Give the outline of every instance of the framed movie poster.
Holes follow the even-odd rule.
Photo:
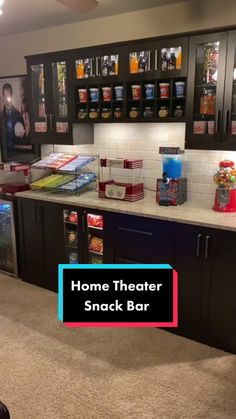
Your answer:
[[[21,163],[32,163],[40,158],[40,145],[35,145],[30,143],[30,124],[27,95],[27,76],[14,76],[10,77],[0,78],[0,132],[1,154],[1,158],[2,162],[8,162],[13,161]]]

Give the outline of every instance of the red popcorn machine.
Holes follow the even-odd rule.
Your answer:
[[[98,196],[101,198],[105,198],[121,200],[133,202],[144,198],[144,186],[142,180],[142,174],[143,160],[136,160],[117,158],[105,158],[100,160],[100,173],[99,192]],[[105,167],[107,169],[106,180],[104,171]],[[116,180],[114,176],[114,175],[116,175]]]

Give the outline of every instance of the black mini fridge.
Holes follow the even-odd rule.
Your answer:
[[[9,274],[15,277],[18,277],[18,272],[17,249],[17,241],[16,230],[17,230],[15,214],[15,207],[16,203],[13,199],[9,198],[9,200],[4,198],[0,198],[0,271],[4,273]]]

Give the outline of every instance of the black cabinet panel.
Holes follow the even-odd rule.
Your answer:
[[[82,209],[25,199],[19,199],[18,208],[20,240],[21,270],[23,280],[57,292],[57,272],[58,264],[68,262],[66,255],[66,241],[64,235],[65,210],[76,211],[78,218],[78,224],[74,222],[78,237],[78,243],[77,250],[80,263],[115,263],[121,264],[146,263],[168,263],[178,272],[179,284],[179,327],[167,330],[231,352],[236,353],[236,309],[235,298],[236,292],[235,265],[236,233],[165,221],[149,219],[142,217],[120,214],[108,213],[86,208]],[[90,247],[91,236],[103,241],[103,248],[100,254]],[[96,226],[96,216],[103,216],[98,218]],[[95,256],[91,258],[91,250]]]
[[[203,319],[204,313],[203,308],[203,292],[204,288],[203,267],[203,236],[204,230],[199,227],[195,227],[190,225],[176,224],[175,235],[176,263],[173,265],[178,273],[179,305],[179,327],[173,331],[185,336],[201,340],[203,327],[204,323]]]
[[[229,232],[192,226],[176,224],[176,239],[175,243],[176,253],[176,261],[174,266],[178,273],[179,279],[179,327],[172,330],[173,332],[231,352],[236,353],[236,307],[235,303],[236,283],[234,272],[234,263],[236,243],[236,234]]]
[[[174,233],[172,224],[164,221],[151,220],[146,218],[130,216],[117,215],[116,219],[115,234],[115,261],[129,259],[127,260],[139,261],[139,263],[168,263],[172,265],[174,260]]]
[[[223,349],[236,353],[236,305],[235,301],[236,291],[235,258],[236,240],[236,233],[217,230],[208,230],[209,244],[209,249],[206,270],[208,274],[208,287],[209,291],[208,296],[209,300],[208,305],[208,310],[206,322],[206,339],[210,340],[212,344]]]
[[[189,63],[188,76],[186,114],[187,123],[186,128],[186,148],[199,149],[227,149],[228,145],[224,142],[222,137],[223,131],[224,99],[225,77],[227,45],[227,32],[220,32],[211,34],[201,35],[190,37],[189,54]]]
[[[45,276],[44,247],[43,218],[42,206],[40,202],[28,200],[20,200],[18,207],[19,221],[20,225],[21,267],[22,279],[33,284],[44,287],[46,280]]]
[[[51,290],[57,292],[58,286],[58,264],[66,263],[65,258],[64,238],[63,219],[63,210],[61,206],[50,203],[46,203],[44,206],[44,244],[45,269],[46,279],[46,287]]]
[[[31,142],[38,144],[90,144],[94,142],[93,131],[92,127],[88,123],[80,127],[76,126],[76,131],[73,124],[74,119],[73,98],[74,89],[72,87],[72,72],[71,68],[72,64],[71,59],[68,55],[63,53],[44,54],[27,57],[27,71],[29,78],[28,86],[29,88],[29,106],[31,126]]]

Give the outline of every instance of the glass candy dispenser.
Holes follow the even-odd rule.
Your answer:
[[[219,167],[217,172],[214,176],[214,181],[217,185],[214,204],[213,209],[220,212],[236,212],[236,170],[235,165],[233,161],[224,160],[219,163]]]

